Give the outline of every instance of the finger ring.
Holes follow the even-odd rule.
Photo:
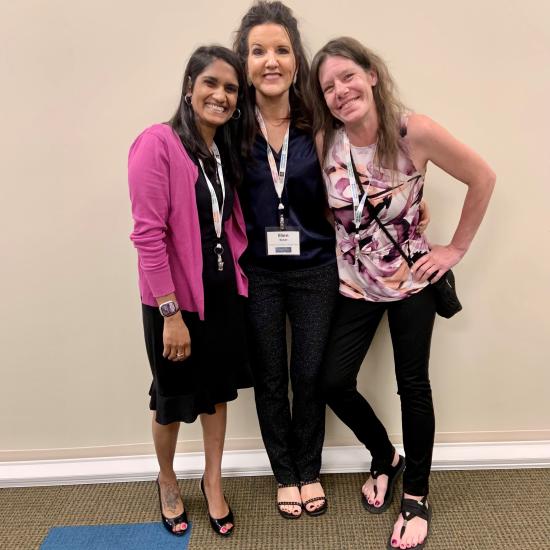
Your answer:
[[[177,353],[176,356],[177,358],[184,357],[185,355],[185,353]]]

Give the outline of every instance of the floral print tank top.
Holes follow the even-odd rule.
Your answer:
[[[340,293],[347,297],[376,302],[397,301],[408,297],[424,288],[427,283],[414,282],[407,263],[370,214],[366,205],[363,209],[359,229],[355,228],[352,195],[348,174],[347,163],[348,150],[345,145],[345,131],[342,127],[336,133],[327,155],[323,170],[329,205],[334,216],[336,235],[336,251],[340,283]],[[374,163],[376,144],[365,147],[351,147],[352,156],[360,179],[359,194],[367,193],[367,197],[382,223],[405,253],[414,261],[422,254],[429,251],[428,241],[416,231],[420,216],[419,207],[422,197],[425,172],[417,170],[409,157],[404,139],[401,138],[396,172],[378,168]],[[400,133],[406,135],[406,125]]]

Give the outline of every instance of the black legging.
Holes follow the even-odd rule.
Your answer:
[[[404,491],[412,495],[421,496],[428,494],[435,425],[433,405],[428,370],[431,338],[435,315],[435,302],[432,288],[428,287],[409,298],[394,302],[370,302],[340,296],[337,304],[330,336],[326,351],[321,384],[326,401],[339,418],[349,427],[377,461],[391,462],[394,450],[384,427],[365,398],[357,390],[357,376],[383,314],[387,310],[392,341],[398,390],[401,400],[403,439],[406,457],[406,468],[404,476]]]
[[[320,473],[322,448],[324,436],[325,404],[320,395],[319,386],[320,370],[334,306],[338,295],[338,277],[336,263],[321,267],[281,272],[276,272],[258,268],[248,268],[249,286],[248,313],[251,330],[251,343],[256,405],[262,436],[276,480],[283,485],[314,480]],[[291,337],[290,370],[288,366],[286,316],[290,321]],[[288,395],[288,383],[289,369],[293,395],[291,411]]]

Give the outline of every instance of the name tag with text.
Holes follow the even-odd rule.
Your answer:
[[[296,228],[288,227],[283,230],[275,227],[267,227],[266,232],[267,256],[284,255],[300,255],[300,231]]]

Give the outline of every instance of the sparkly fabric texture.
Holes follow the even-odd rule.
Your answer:
[[[252,363],[254,375],[256,404],[262,435],[275,477],[279,483],[287,484],[314,479],[319,475],[324,432],[325,403],[319,395],[318,386],[320,369],[338,289],[337,269],[334,262],[323,267],[283,272],[273,272],[257,268],[249,268],[248,272],[250,293],[248,303]],[[287,314],[290,323],[291,335],[290,366],[288,362],[286,320]],[[289,404],[288,391],[289,372],[293,396]]]

